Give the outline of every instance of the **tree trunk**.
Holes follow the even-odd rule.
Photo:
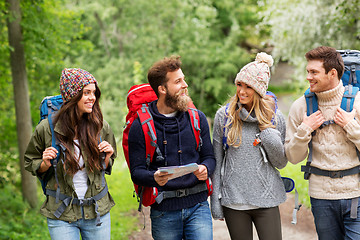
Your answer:
[[[13,49],[10,53],[10,59],[14,92],[14,96],[16,112],[16,117],[17,133],[21,173],[22,189],[23,199],[29,202],[29,203],[32,208],[36,207],[38,202],[37,191],[36,178],[29,172],[24,169],[24,153],[31,136],[32,132],[31,117],[28,90],[28,84],[26,68],[24,48],[22,44],[22,33],[20,23],[21,21],[20,0],[7,0],[10,17],[7,21],[8,29],[8,34],[9,44]]]

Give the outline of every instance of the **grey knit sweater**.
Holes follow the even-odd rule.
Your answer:
[[[216,112],[214,123],[213,144],[216,161],[216,167],[212,178],[214,190],[211,199],[211,208],[213,219],[220,219],[224,218],[222,206],[241,205],[251,205],[262,208],[268,208],[277,206],[286,200],[286,196],[284,186],[279,173],[276,168],[280,169],[285,167],[287,163],[284,149],[285,131],[286,131],[285,120],[281,112],[277,110],[277,118],[276,129],[268,128],[260,132],[258,125],[258,121],[253,114],[246,119],[248,113],[244,107],[240,113],[240,117],[243,121],[242,132],[242,144],[237,148],[230,146],[226,152],[226,158],[222,143],[225,117],[225,105]],[[256,133],[260,133],[260,138],[267,155],[268,162],[265,162],[262,156],[259,145],[255,146],[253,144]]]

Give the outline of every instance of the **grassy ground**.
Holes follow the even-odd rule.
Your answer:
[[[107,178],[108,183],[110,192],[113,197],[116,204],[114,208],[111,211],[111,239],[118,240],[124,239],[128,239],[128,237],[132,232],[136,230],[138,220],[135,213],[138,206],[138,202],[133,196],[134,189],[130,177],[129,171],[121,154],[121,156],[117,159],[117,162],[114,166],[113,170],[112,175]]]
[[[46,240],[50,239],[49,233],[47,227],[46,218],[39,214],[40,204],[36,209],[31,210],[28,204],[23,202],[21,195],[21,191],[14,186],[8,185],[0,189],[1,194],[0,195],[0,239],[8,240],[21,240],[25,239],[30,240]],[[122,240],[128,239],[128,236],[135,230],[138,221],[134,213],[138,205],[136,200],[133,196],[133,188],[127,167],[124,164],[124,160],[120,156],[113,168],[112,175],[107,176],[109,190],[115,201],[116,205],[111,211],[111,239]],[[39,201],[42,203],[45,198],[39,185]]]

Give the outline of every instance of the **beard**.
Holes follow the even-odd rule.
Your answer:
[[[178,111],[184,112],[188,110],[188,105],[191,100],[191,99],[188,94],[188,90],[187,89],[183,89],[185,90],[180,91],[174,95],[169,94],[167,90],[167,92],[165,96],[165,104],[169,107]],[[181,95],[184,93],[185,91],[185,95]]]

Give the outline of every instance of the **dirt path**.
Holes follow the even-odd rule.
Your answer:
[[[301,207],[300,211],[298,212],[297,217],[298,223],[295,225],[291,224],[293,208],[294,208],[294,199],[292,193],[287,195],[288,198],[286,202],[280,205],[280,209],[282,224],[282,230],[283,240],[314,240],[317,238],[315,228],[311,211],[305,207]],[[141,230],[143,229],[144,218],[142,214],[139,214],[139,223],[138,232],[136,232],[129,237],[130,240],[147,240],[152,239],[151,234],[151,229],[149,213],[149,207],[144,208],[145,220],[145,230]],[[226,226],[225,222],[221,221],[217,221],[213,220],[213,228],[214,240],[229,240],[230,238]],[[258,240],[255,228],[254,230],[254,240]]]

